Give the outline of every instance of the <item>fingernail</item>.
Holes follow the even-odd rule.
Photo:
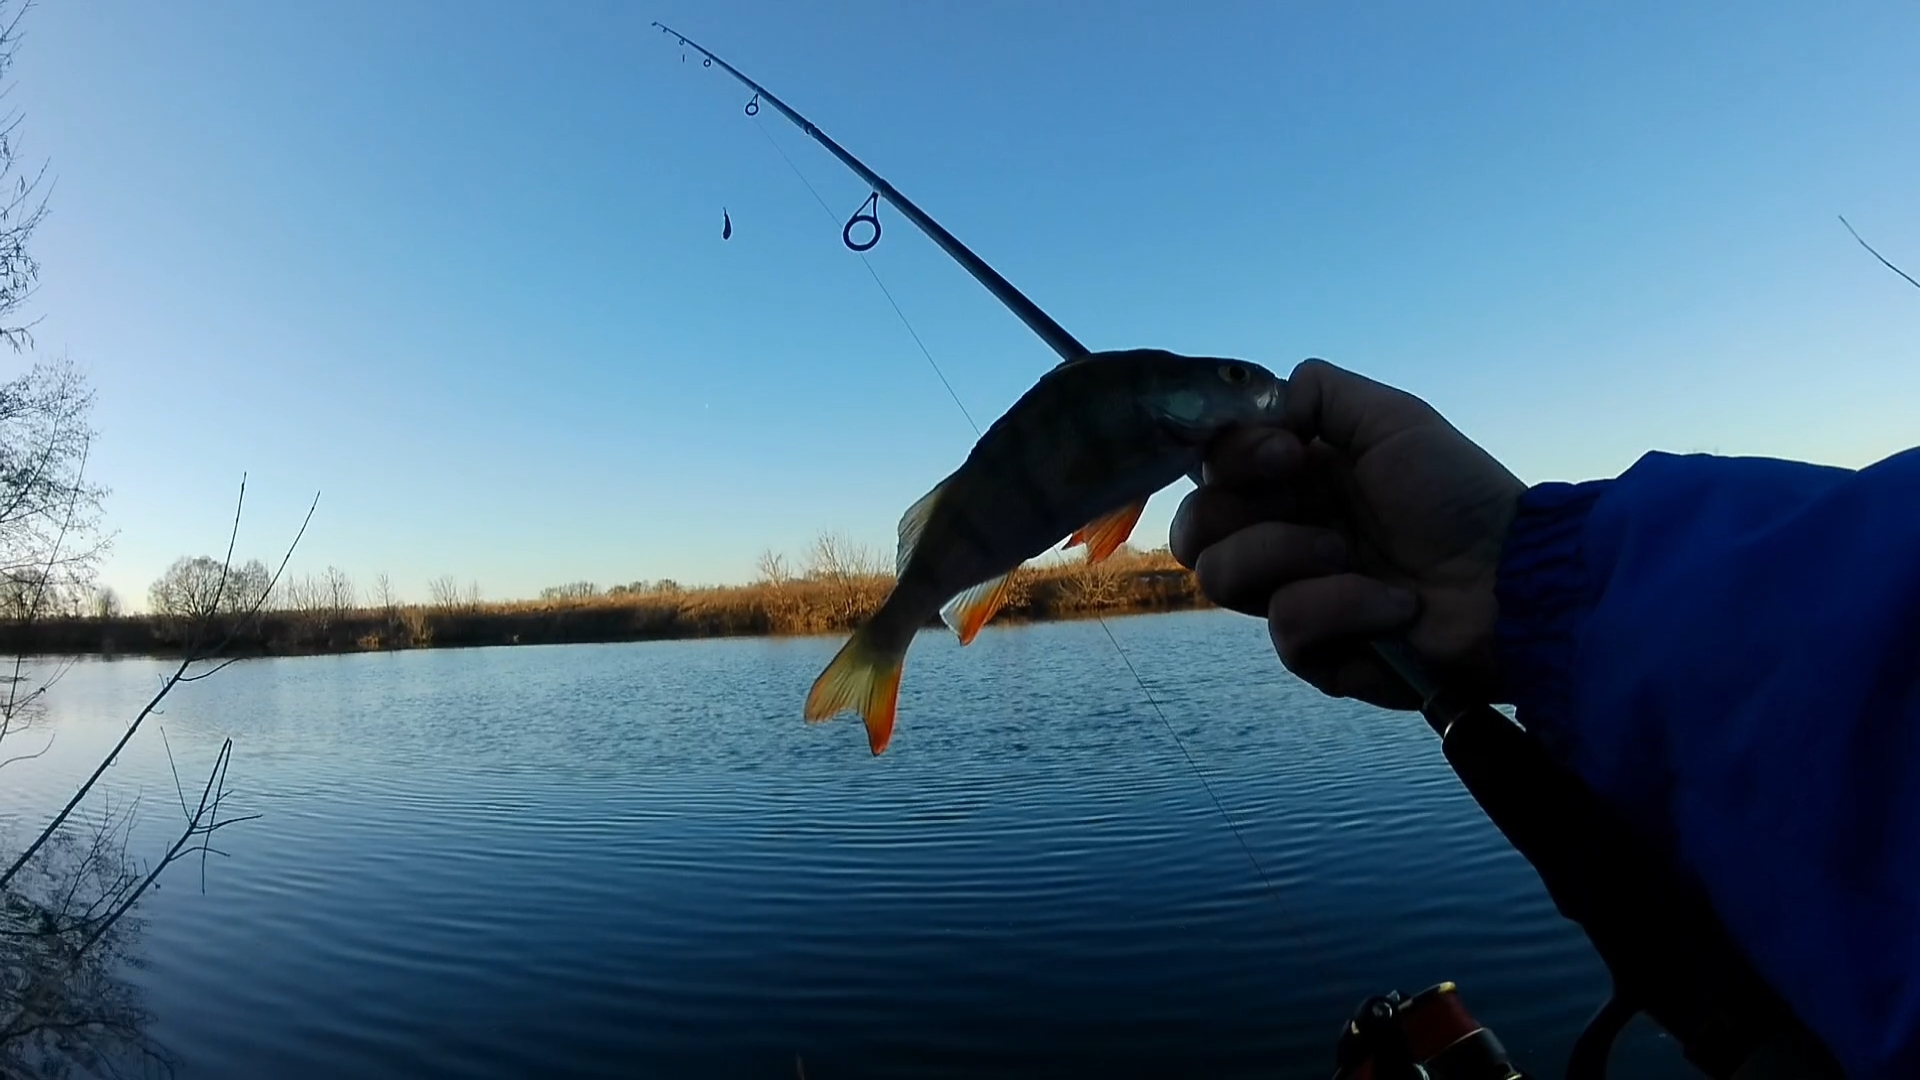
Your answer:
[[[1390,587],[1388,591],[1389,599],[1399,617],[1403,619],[1411,618],[1415,614],[1418,603],[1418,597],[1412,591],[1399,587]]]

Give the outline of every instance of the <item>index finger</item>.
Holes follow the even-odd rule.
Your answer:
[[[1305,445],[1294,433],[1279,428],[1240,427],[1225,430],[1209,445],[1203,468],[1203,478],[1207,484],[1258,489],[1281,482],[1297,474],[1306,461]]]
[[[1195,568],[1202,553],[1211,546],[1252,525],[1285,520],[1294,506],[1292,494],[1284,489],[1255,492],[1213,485],[1190,491],[1177,508],[1169,529],[1169,550],[1178,562],[1189,569]]]
[[[1394,435],[1438,417],[1429,404],[1411,394],[1313,357],[1300,363],[1289,376],[1286,406],[1287,426],[1303,441],[1317,438],[1348,455],[1356,457]]]

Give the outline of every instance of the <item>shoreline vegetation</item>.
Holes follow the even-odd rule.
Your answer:
[[[312,655],[409,649],[620,642],[754,636],[790,636],[848,632],[882,603],[894,580],[875,556],[838,538],[821,537],[798,573],[789,571],[782,556],[762,555],[757,581],[741,585],[683,587],[667,581],[600,588],[586,581],[544,589],[540,598],[490,603],[442,578],[434,584],[428,604],[396,602],[383,575],[371,603],[361,604],[351,582],[332,568],[320,579],[294,580],[273,591],[265,608],[249,618],[244,603],[214,600],[218,581],[182,581],[183,567],[203,577],[220,569],[212,560],[183,560],[154,586],[154,614],[119,614],[109,609],[0,621],[0,646],[22,654],[170,656],[185,650],[197,619],[212,607],[211,630],[217,639],[234,632],[228,655]],[[1208,606],[1193,577],[1164,548],[1145,552],[1124,546],[1100,564],[1088,564],[1080,548],[1019,568],[1008,601],[992,622],[997,625],[1109,615],[1183,610]],[[187,597],[186,603],[170,604],[168,595]]]

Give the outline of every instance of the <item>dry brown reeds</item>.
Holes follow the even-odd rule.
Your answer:
[[[480,602],[475,586],[459,591],[443,578],[428,604],[400,604],[381,596],[372,607],[342,608],[323,602],[262,612],[234,638],[233,650],[256,653],[297,654],[444,647],[597,642],[735,636],[824,634],[849,631],[881,605],[894,579],[876,555],[832,534],[817,541],[796,573],[781,556],[768,553],[759,560],[758,580],[744,585],[688,587],[665,581],[599,589],[582,582],[551,589],[540,599]],[[1124,546],[1105,562],[1089,565],[1078,548],[1027,565],[1018,570],[1012,593],[995,623],[1191,608],[1205,604],[1190,573],[1164,549],[1146,552]],[[29,646],[41,652],[171,653],[181,648],[179,620],[138,615],[40,620],[30,642],[13,642],[8,624],[0,621],[0,647]]]

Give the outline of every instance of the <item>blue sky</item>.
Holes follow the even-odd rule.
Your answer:
[[[1149,346],[1252,358],[1282,371],[1315,354],[1422,393],[1529,481],[1612,475],[1649,449],[1778,455],[1858,467],[1920,441],[1920,293],[1872,261],[1835,220],[1844,213],[1880,251],[1920,274],[1919,6],[1742,4],[1503,5],[699,3],[144,4],[99,0],[31,11],[10,99],[25,111],[24,151],[50,161],[58,186],[40,235],[39,348],[81,362],[98,389],[96,468],[118,538],[105,576],[131,600],[177,555],[218,551],[241,471],[251,476],[242,552],[267,557],[287,539],[316,489],[321,507],[294,569],[345,568],[363,583],[382,570],[415,599],[442,573],[506,598],[566,580],[744,580],[763,547],[795,552],[830,528],[887,548],[900,511],[962,458],[975,437],[830,219],[767,143],[777,139],[842,218],[868,194],[861,182],[770,110],[745,118],[746,91],[647,27],[656,17],[695,37],[773,89],[907,193],[1093,348]],[[1046,348],[899,215],[881,211],[888,231],[869,258],[977,418],[996,416],[1053,361]],[[1158,544],[1186,482],[1157,497],[1135,538]]]

